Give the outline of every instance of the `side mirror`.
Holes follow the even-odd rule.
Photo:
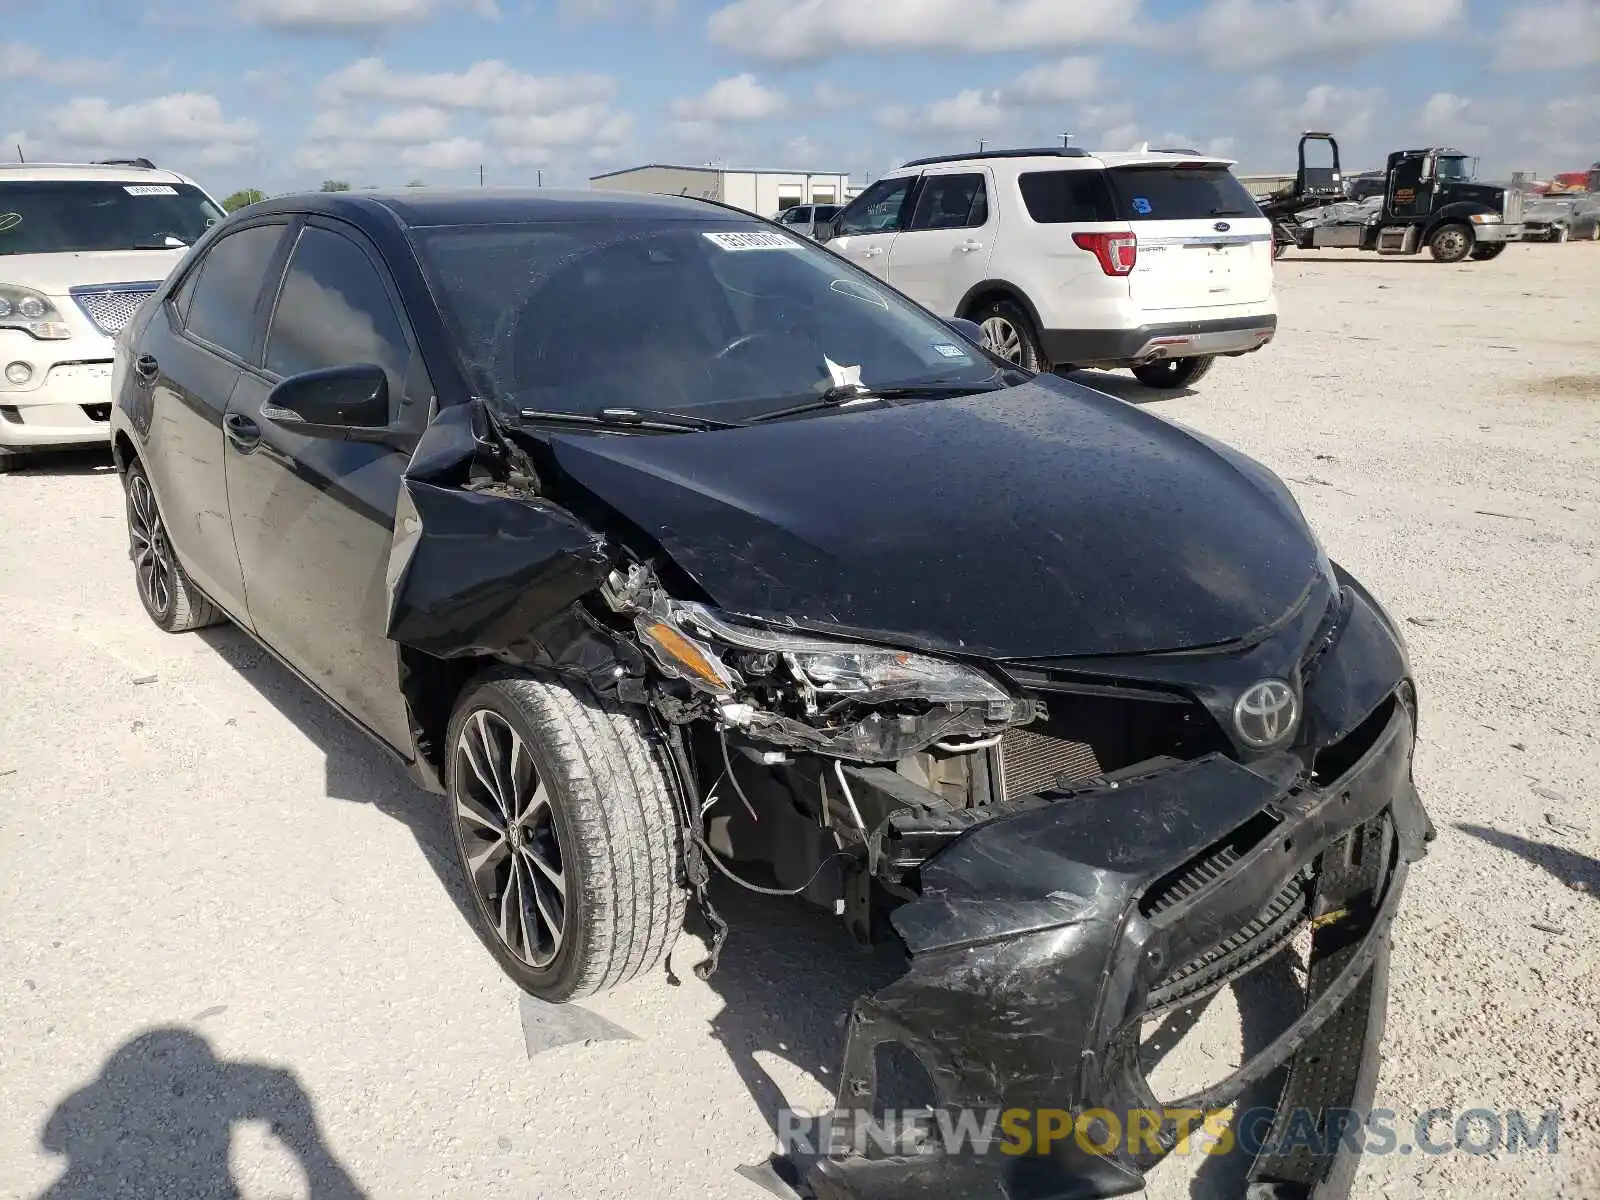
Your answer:
[[[389,425],[389,393],[387,372],[375,364],[354,364],[303,373],[281,381],[271,392],[261,410],[261,416],[303,435],[353,439],[369,438]]]
[[[952,318],[947,320],[946,324],[966,339],[981,347],[985,344],[985,338],[984,331],[979,323],[963,318]]]

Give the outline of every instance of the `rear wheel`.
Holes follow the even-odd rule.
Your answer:
[[[4,474],[22,467],[25,461],[24,456],[15,451],[0,449],[0,474]]]
[[[1479,245],[1474,247],[1471,253],[1471,258],[1475,261],[1486,261],[1495,258],[1505,250],[1507,243],[1501,242]]]
[[[473,901],[476,931],[509,977],[527,992],[556,1004],[602,991],[656,968],[667,957],[682,927],[686,897],[681,878],[677,810],[663,765],[632,712],[550,678],[498,670],[484,676],[464,693],[449,724],[446,781],[456,845]]]
[[[147,614],[158,627],[168,632],[178,633],[213,625],[224,619],[222,613],[196,588],[178,561],[166,530],[149,481],[141,465],[134,461],[124,474],[124,483],[131,558],[135,569],[137,591]]]
[[[983,329],[985,348],[1027,370],[1036,372],[1045,369],[1046,365],[1038,336],[1029,317],[1018,304],[1010,300],[998,299],[981,305],[971,316]]]
[[[1133,367],[1133,374],[1142,383],[1150,387],[1170,390],[1189,386],[1201,379],[1211,368],[1214,362],[1214,356],[1198,356],[1194,357],[1163,359]]]
[[[1461,223],[1450,223],[1441,227],[1430,236],[1428,246],[1433,259],[1441,263],[1457,263],[1466,259],[1474,248],[1474,239],[1469,227]]]

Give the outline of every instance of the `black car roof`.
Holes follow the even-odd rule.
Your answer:
[[[726,220],[758,220],[746,212],[697,198],[606,190],[518,189],[442,189],[410,188],[387,191],[310,192],[276,197],[250,208],[252,212],[300,212],[342,217],[356,223],[384,216],[407,228],[544,221]]]

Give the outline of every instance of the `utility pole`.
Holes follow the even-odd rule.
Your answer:
[[[480,188],[484,187],[484,166],[480,164],[479,172],[480,174]]]
[[[1071,147],[1070,146],[1072,135],[1070,132],[1063,132],[1061,135],[1063,148]]]
[[[537,175],[537,187],[542,188],[542,169],[538,169],[536,173]]]
[[[978,139],[978,147],[979,153],[983,153],[986,142],[985,139]]]

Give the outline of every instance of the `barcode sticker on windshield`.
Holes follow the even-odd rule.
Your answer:
[[[783,235],[772,232],[760,231],[750,232],[710,232],[702,235],[724,250],[735,251],[754,250],[791,249],[797,244]]]
[[[127,185],[124,190],[130,195],[137,196],[152,196],[156,195],[173,196],[178,194],[176,188],[169,185]]]

